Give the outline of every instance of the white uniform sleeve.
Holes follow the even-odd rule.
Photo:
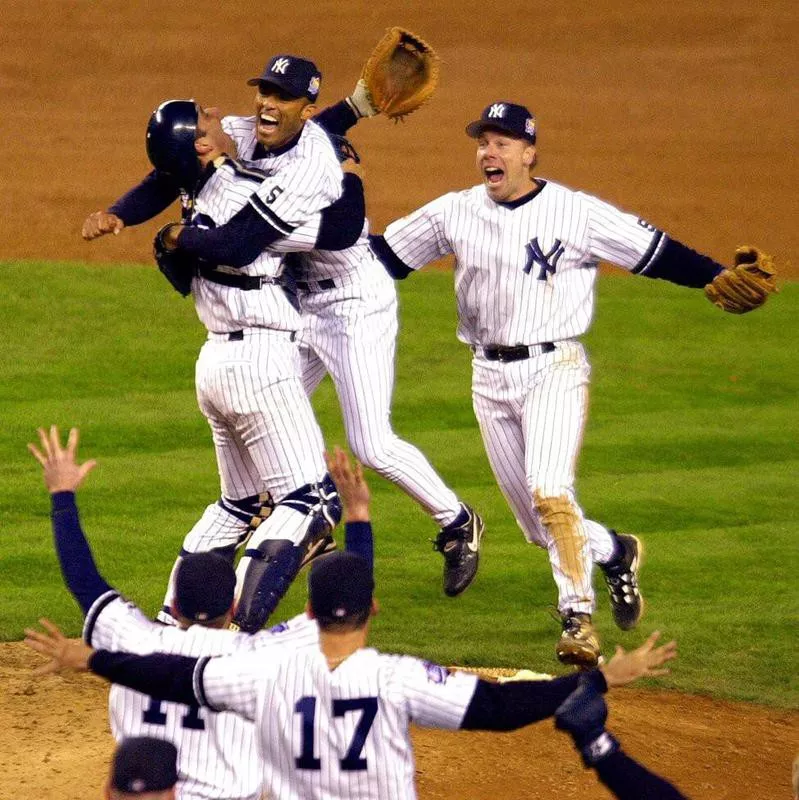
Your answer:
[[[452,253],[453,249],[446,237],[444,223],[446,212],[455,194],[448,194],[436,199],[408,215],[388,225],[383,235],[386,242],[401,261],[414,270],[419,269],[430,262]]]
[[[400,673],[410,720],[421,726],[455,730],[459,728],[476,689],[478,677],[462,672],[451,672],[446,668],[437,664],[408,657],[401,659]]]
[[[304,612],[268,629],[252,635],[253,649],[266,649],[278,646],[285,648],[283,652],[319,642],[319,630],[317,622],[309,617]]]
[[[107,593],[95,601],[86,616],[83,632],[83,638],[92,648],[113,651],[124,651],[137,654],[147,654],[158,651],[161,637],[164,627],[147,618],[135,604],[126,600],[117,593]]]
[[[260,690],[269,667],[269,660],[260,652],[255,652],[200,660],[194,672],[194,691],[201,705],[209,708],[214,711],[234,711],[250,721],[255,721]]]
[[[584,193],[578,193],[588,209],[588,249],[597,259],[606,261],[635,273],[643,271],[659,254],[667,239],[662,232],[644,220],[632,214],[621,211],[610,204]]]

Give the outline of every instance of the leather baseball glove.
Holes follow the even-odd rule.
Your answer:
[[[197,263],[194,257],[178,250],[168,250],[164,241],[166,231],[176,223],[169,223],[161,228],[156,235],[153,243],[154,257],[159,269],[178,293],[185,297],[191,293],[192,280],[197,270]]]
[[[437,86],[440,60],[433,48],[418,36],[403,28],[395,26],[389,29],[375,47],[364,66],[359,83],[365,90],[368,107],[375,113],[382,113],[391,118],[397,120],[414,111],[430,99]],[[368,112],[361,116],[371,116]]]
[[[775,277],[776,273],[772,258],[755,247],[740,247],[736,250],[733,269],[726,269],[717,275],[713,281],[705,286],[704,291],[706,296],[713,304],[730,313],[743,314],[762,306],[770,294],[778,291]]]

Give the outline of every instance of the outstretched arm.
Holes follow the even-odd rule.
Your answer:
[[[610,688],[623,686],[643,677],[652,677],[667,674],[668,670],[663,665],[677,656],[676,645],[674,641],[660,647],[654,647],[661,633],[655,632],[638,648],[628,653],[619,646],[610,662],[600,668],[547,681],[511,681],[504,683],[479,681],[461,726],[465,729],[500,730],[514,730],[553,715],[557,709],[578,686],[580,681],[589,684],[595,695],[600,695]]]
[[[156,216],[172,204],[179,196],[179,188],[167,175],[152,171],[137,185],[116,201],[108,210],[94,212],[87,217],[82,226],[82,237],[88,241],[110,233],[118,233],[125,227],[140,224]]]

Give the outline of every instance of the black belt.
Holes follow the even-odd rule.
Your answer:
[[[235,330],[237,331],[232,331],[225,334],[216,334],[219,335],[226,335],[227,341],[243,341],[244,337],[244,330]],[[289,335],[289,340],[293,342],[296,338],[296,331],[291,331],[286,333],[290,334]]]
[[[322,279],[318,281],[303,281],[297,280],[295,283],[297,289],[304,291],[310,291],[327,290],[336,288],[335,280],[329,279]]]
[[[260,290],[264,285],[275,284],[279,282],[276,278],[268,276],[254,276],[233,274],[216,270],[215,268],[201,265],[198,269],[198,274],[205,279],[215,283],[230,287],[246,290]]]
[[[520,360],[555,351],[555,344],[551,342],[544,342],[536,345],[492,346],[474,347],[472,351],[490,361],[511,362]]]

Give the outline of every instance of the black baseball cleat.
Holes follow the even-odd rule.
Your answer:
[[[629,630],[635,627],[642,615],[644,603],[638,584],[638,577],[643,555],[643,545],[637,537],[629,534],[617,534],[617,537],[625,552],[613,563],[600,566],[609,593],[613,618],[616,625],[623,630]]]
[[[479,556],[484,527],[482,518],[468,506],[462,503],[463,512],[466,516],[466,520],[457,524],[453,524],[441,529],[434,543],[434,549],[443,554],[444,560],[443,588],[446,595],[452,597],[459,595],[470,585],[476,575],[479,563]]]
[[[589,669],[599,665],[601,654],[598,636],[593,626],[591,615],[586,613],[578,613],[568,610],[561,615],[562,625],[562,633],[556,648],[556,655],[562,663],[576,666],[582,669]]]
[[[308,565],[313,561],[336,550],[338,544],[330,533],[309,543],[300,565],[300,570]]]

